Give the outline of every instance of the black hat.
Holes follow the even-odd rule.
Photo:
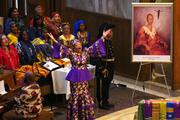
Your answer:
[[[102,36],[103,32],[103,31],[107,31],[107,30],[115,27],[115,25],[114,24],[104,23],[100,25],[99,29],[98,38],[100,38]]]

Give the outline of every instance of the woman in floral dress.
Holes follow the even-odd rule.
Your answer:
[[[93,99],[90,95],[89,90],[88,81],[93,79],[93,76],[87,67],[87,63],[90,56],[93,55],[101,57],[106,55],[106,53],[104,45],[104,37],[106,37],[109,33],[109,31],[104,31],[103,34],[104,35],[91,46],[88,48],[84,50],[82,50],[82,45],[80,41],[78,40],[74,40],[73,45],[73,49],[68,48],[62,44],[61,45],[60,49],[61,53],[66,55],[71,60],[72,66],[71,70],[70,71],[66,77],[66,80],[70,81],[71,94],[68,100],[67,105],[67,120],[93,120],[95,119],[94,112],[94,103]],[[52,33],[48,35],[53,39]]]

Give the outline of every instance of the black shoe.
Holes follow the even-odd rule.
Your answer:
[[[109,103],[105,105],[108,106],[110,108],[114,107],[114,104],[112,104]]]
[[[114,105],[110,103],[108,102],[110,101],[105,101],[101,104],[104,105],[110,108],[114,107]]]
[[[99,105],[99,108],[105,110],[109,110],[110,108],[108,106],[104,105]]]

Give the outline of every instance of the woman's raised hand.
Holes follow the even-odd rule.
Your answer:
[[[109,30],[105,31],[103,31],[103,36],[101,37],[105,38],[110,34],[111,30],[110,28]]]
[[[51,39],[55,39],[53,35],[51,34],[53,33],[47,33],[48,35]]]
[[[53,33],[47,33],[50,38],[56,43],[58,43],[58,42],[54,37],[52,34]]]

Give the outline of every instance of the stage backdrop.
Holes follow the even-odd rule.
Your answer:
[[[172,39],[173,33],[173,19],[173,12],[172,3],[133,3],[132,6],[132,62],[171,62],[172,60],[172,45],[173,37]]]

